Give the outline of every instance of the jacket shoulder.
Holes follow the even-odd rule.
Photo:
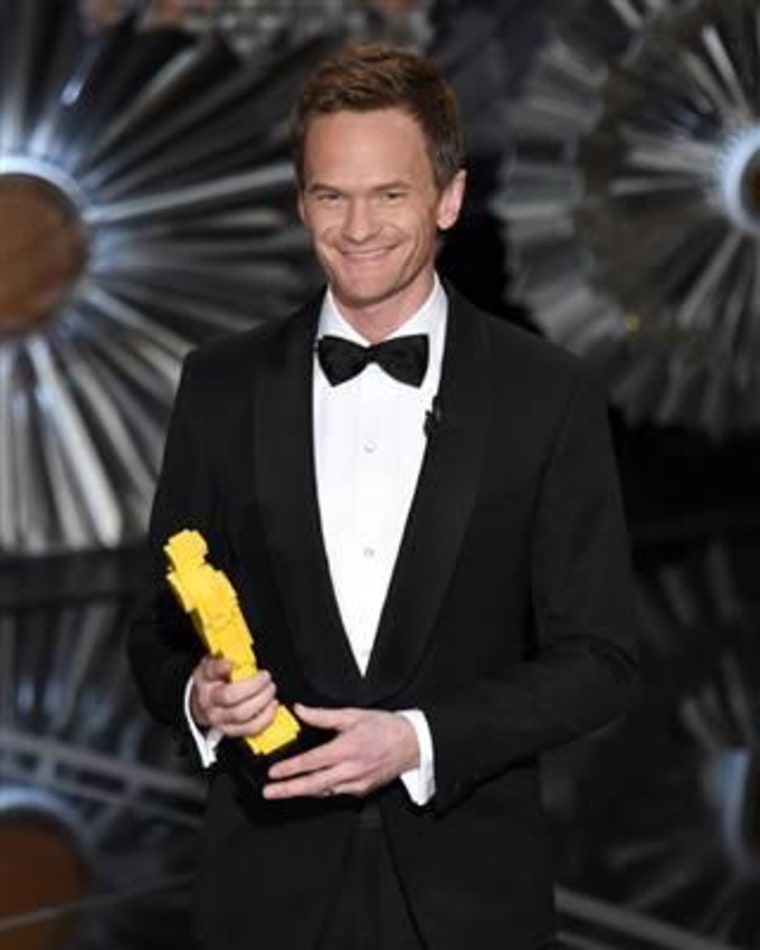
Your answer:
[[[566,380],[575,380],[588,374],[587,366],[579,357],[541,336],[506,319],[502,319],[489,314],[483,314],[487,323],[497,358],[525,366],[527,370],[540,374],[542,378],[547,375]]]
[[[525,390],[541,389],[560,390],[573,389],[584,380],[594,386],[594,375],[586,363],[577,356],[541,336],[506,319],[481,310],[456,293],[456,305],[464,319],[477,321],[485,338],[498,376],[511,386],[516,385]]]
[[[228,380],[233,381],[238,380],[241,373],[249,374],[260,360],[269,358],[285,347],[294,334],[306,331],[310,323],[310,317],[316,313],[319,302],[315,300],[283,317],[274,317],[248,330],[225,336],[191,350],[185,358],[186,369],[194,375],[221,384]]]

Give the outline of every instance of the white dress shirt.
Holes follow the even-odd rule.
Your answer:
[[[433,290],[421,308],[390,336],[425,334],[429,337],[429,363],[420,388],[399,382],[373,362],[358,375],[338,386],[330,386],[315,356],[313,384],[315,469],[322,530],[332,583],[343,623],[356,663],[362,673],[366,671],[424,456],[426,444],[425,420],[440,382],[447,318],[447,298],[436,276]],[[401,776],[412,800],[423,805],[434,793],[433,752],[431,734],[424,714],[417,709],[402,712],[415,728],[420,752],[420,765]],[[342,316],[328,290],[323,305],[317,334],[340,336],[360,344],[368,343]]]
[[[331,387],[315,356],[313,379],[313,430],[317,491],[322,530],[330,574],[340,614],[356,663],[362,673],[366,672],[427,444],[424,425],[440,382],[448,309],[446,294],[436,276],[433,289],[421,309],[390,336],[394,337],[423,333],[429,337],[429,363],[420,388],[396,381],[376,364],[369,364],[359,375],[339,385]],[[415,729],[420,753],[419,765],[400,776],[411,798],[417,804],[425,804],[435,792],[432,737],[425,716],[419,709],[400,711]],[[339,336],[360,344],[368,343],[341,315],[331,293],[327,290],[320,315],[317,338],[327,335]],[[213,729],[204,736],[189,717],[189,683],[185,698],[186,715],[204,765],[213,762],[219,737]]]

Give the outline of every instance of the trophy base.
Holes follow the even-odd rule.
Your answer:
[[[226,738],[221,741],[217,749],[217,764],[234,778],[244,790],[255,793],[260,798],[263,786],[269,782],[268,770],[276,762],[304,752],[333,739],[334,733],[301,724],[301,731],[295,739],[266,755],[256,755],[243,740]]]

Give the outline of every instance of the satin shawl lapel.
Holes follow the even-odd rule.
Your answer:
[[[399,690],[414,672],[434,628],[472,512],[481,473],[489,419],[487,391],[488,365],[487,328],[482,316],[454,293],[450,293],[449,321],[439,394],[442,418],[428,444],[363,687],[362,701],[369,706]]]
[[[319,301],[292,319],[289,326],[266,344],[255,382],[255,430],[254,441],[257,500],[279,590],[291,627],[294,643],[307,680],[321,693],[341,703],[354,702],[362,679],[343,628],[330,577],[320,524],[313,449],[312,397],[313,347],[319,312]]]

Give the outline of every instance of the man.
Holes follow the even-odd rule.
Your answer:
[[[531,335],[481,313],[436,278],[434,264],[437,235],[455,225],[465,188],[461,137],[452,94],[431,63],[407,51],[356,46],[316,69],[299,102],[293,129],[300,213],[327,277],[327,293],[281,323],[198,351],[187,360],[176,402],[150,531],[156,553],[171,533],[192,526],[207,536],[213,564],[228,572],[254,634],[262,673],[233,684],[225,660],[201,656],[185,620],[163,587],[134,623],[129,646],[134,669],[149,708],[163,721],[192,732],[204,758],[213,760],[218,739],[259,733],[272,720],[278,699],[293,704],[303,722],[326,731],[325,743],[273,765],[261,794],[246,794],[223,767],[212,775],[196,904],[199,939],[206,948],[273,950],[462,950],[469,947],[532,950],[552,941],[552,859],[540,802],[537,755],[602,724],[626,708],[635,674],[634,613],[624,530],[602,398],[576,361]]]

